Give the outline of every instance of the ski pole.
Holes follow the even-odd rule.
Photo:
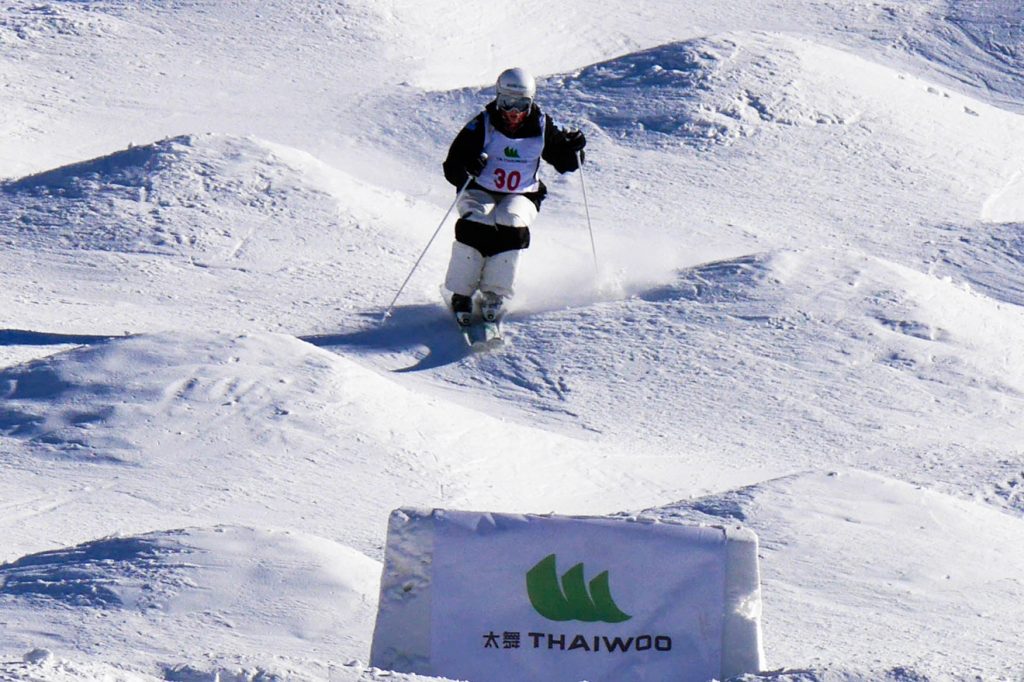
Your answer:
[[[417,260],[395,295],[393,299],[381,319],[382,323],[386,321],[391,315],[396,304],[401,294],[439,233],[448,217],[474,178],[470,175],[461,187],[454,200],[444,216]]]
[[[595,243],[587,196],[586,187],[583,171],[583,161],[581,153],[577,150],[576,155],[578,163],[578,168],[580,175],[582,192],[590,241],[592,249],[592,253],[595,271],[595,276],[598,274],[599,270]]]

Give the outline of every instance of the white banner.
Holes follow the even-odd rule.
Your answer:
[[[434,674],[477,682],[580,682],[709,680],[721,675],[726,583],[727,540],[722,528],[635,523],[611,519],[583,519],[435,511],[430,619],[430,669]]]

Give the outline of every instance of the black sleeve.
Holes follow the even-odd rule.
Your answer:
[[[444,176],[449,183],[458,188],[462,187],[469,176],[466,171],[466,166],[469,161],[478,158],[482,152],[484,141],[484,122],[482,117],[486,114],[482,113],[472,119],[459,133],[450,146],[447,157],[443,163]]]
[[[576,154],[570,146],[566,137],[566,131],[556,126],[550,117],[546,117],[545,142],[541,157],[549,163],[560,173],[570,172],[578,169],[579,165]]]

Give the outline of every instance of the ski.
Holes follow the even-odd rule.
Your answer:
[[[504,339],[499,321],[486,321],[479,319],[474,319],[470,325],[466,326],[458,325],[461,334],[470,350],[477,353],[498,349],[504,345]]]
[[[482,350],[489,350],[501,348],[504,344],[500,320],[484,321],[481,324],[483,333]]]
[[[468,348],[475,353],[485,352],[501,348],[504,344],[504,340],[501,325],[501,317],[491,320],[483,319],[480,310],[480,302],[477,298],[474,302],[471,324],[467,325],[459,324],[457,320],[453,320]],[[442,297],[449,311],[451,311],[449,295],[442,287],[441,291]]]
[[[479,339],[478,330],[475,323],[468,325],[463,325],[456,323],[467,346],[471,349],[473,349],[475,344]]]

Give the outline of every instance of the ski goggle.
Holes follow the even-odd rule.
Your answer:
[[[499,110],[506,111],[516,111],[523,112],[528,111],[532,103],[532,98],[523,96],[499,95],[497,99],[497,106]]]

